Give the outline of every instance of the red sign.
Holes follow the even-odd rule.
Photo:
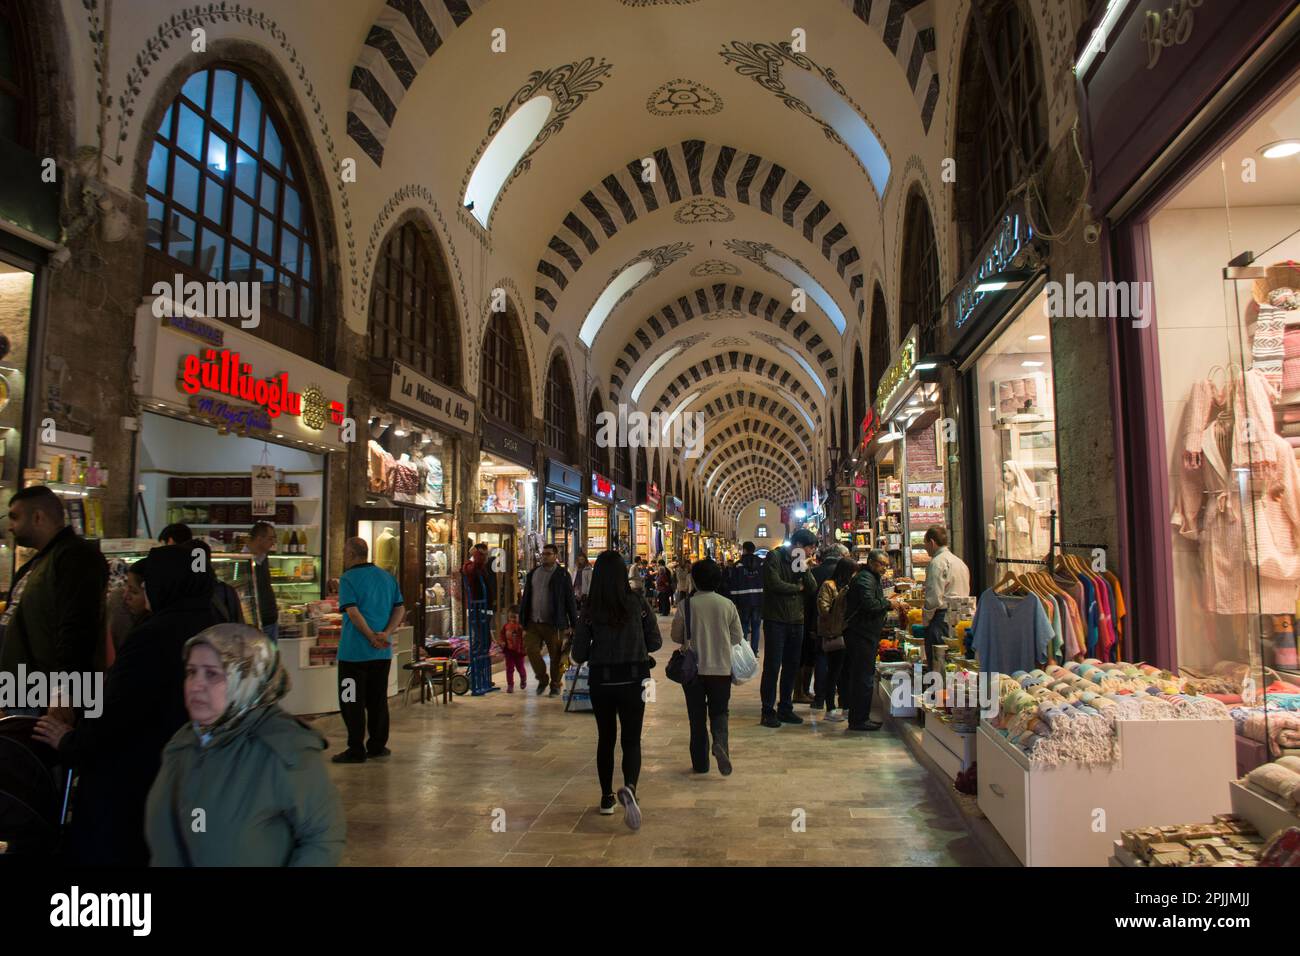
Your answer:
[[[254,404],[264,409],[273,420],[283,414],[297,417],[302,415],[302,394],[290,389],[287,372],[265,378],[254,377],[250,363],[241,362],[239,353],[223,348],[219,353],[214,349],[206,349],[202,355],[190,354],[183,357],[179,386],[186,394],[195,395],[202,389]],[[340,402],[332,401],[328,405],[330,419],[336,425],[342,425],[344,408]]]
[[[867,413],[860,425],[860,433],[864,444],[869,444],[875,436],[879,429],[879,420],[876,415],[874,407],[868,409]]]
[[[595,472],[591,472],[591,492],[593,496],[603,500],[610,501],[614,501],[615,493],[613,483],[607,478]]]
[[[780,511],[781,517],[780,519],[783,524],[789,524],[790,520],[790,508],[787,506],[782,506]]]

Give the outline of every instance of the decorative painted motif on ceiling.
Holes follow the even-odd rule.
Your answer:
[[[694,247],[690,242],[676,242],[657,247],[643,250],[612,271],[601,287],[596,297],[597,301],[605,288],[631,266],[642,261],[649,260],[653,268],[629,288],[610,306],[606,320],[644,284],[654,279],[670,266],[693,251]],[[549,322],[538,318],[536,322],[543,332],[549,332]]]
[[[420,71],[448,38],[490,0],[388,0],[371,26],[350,75],[346,132],[376,164],[381,166],[387,142],[399,105]],[[914,0],[840,0],[845,8],[878,35],[902,68],[913,94],[923,127],[928,133],[939,95],[939,86],[931,3]],[[623,0],[625,6],[685,5],[696,0]],[[209,4],[221,14],[225,3]]]
[[[714,196],[747,205],[779,219],[816,246],[846,284],[860,320],[866,312],[862,258],[846,226],[833,216],[830,208],[807,183],[780,166],[744,150],[689,140],[653,151],[656,174],[653,182],[642,181],[642,156],[634,157],[587,192],[566,216],[537,266],[535,323],[545,331],[558,305],[558,299],[573,277],[610,237],[642,216],[681,201],[684,196]]]
[[[698,318],[743,318],[747,315],[764,320],[786,331],[820,363],[831,381],[837,380],[838,371],[833,352],[815,332],[805,318],[796,313],[785,303],[761,292],[726,283],[717,283],[687,292],[649,316],[632,334],[615,361],[615,371],[611,372],[610,380],[614,390],[611,394],[615,401],[636,363],[651,350],[664,351],[663,339],[679,326]]]
[[[498,192],[489,221],[501,207],[501,201],[513,182],[531,167],[532,157],[556,134],[562,130],[569,117],[584,103],[591,94],[600,90],[610,75],[612,64],[593,56],[582,60],[554,67],[548,70],[535,70],[506,103],[493,109],[490,114],[488,127],[463,176],[459,196],[465,196],[469,181],[483,153],[504,124],[520,106],[540,95],[548,95],[554,104],[542,128],[519,159]]]
[[[715,115],[722,111],[724,105],[720,96],[706,85],[687,79],[675,79],[660,86],[651,94],[646,103],[647,112],[655,116],[700,115]]]
[[[687,225],[703,223],[726,223],[735,220],[735,213],[725,204],[715,199],[704,197],[698,197],[687,202],[678,207],[674,214],[674,220],[679,223]]]
[[[747,348],[750,344],[748,340],[734,336],[728,336],[717,339],[713,344],[718,347],[725,348]]]
[[[691,268],[690,273],[693,277],[702,278],[717,276],[740,276],[741,270],[734,264],[718,259],[708,259]]]

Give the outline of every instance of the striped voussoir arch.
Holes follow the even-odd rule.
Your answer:
[[[798,479],[783,471],[776,465],[755,455],[751,455],[730,462],[723,470],[714,486],[714,493],[721,495],[732,480],[739,480],[750,475],[765,475],[772,478],[794,498],[799,496]]]
[[[761,376],[792,393],[796,399],[802,400],[805,409],[809,411],[817,424],[821,424],[821,412],[813,397],[804,386],[800,378],[768,359],[736,351],[731,351],[703,359],[682,372],[666,385],[662,395],[652,408],[661,411],[667,411],[677,400],[711,377],[735,371]]]
[[[797,463],[807,454],[801,445],[774,423],[756,419],[746,416],[720,429],[705,443],[695,473],[698,478],[710,470],[714,454],[730,447],[737,438],[752,439],[757,436],[770,442],[785,452]]]
[[[853,15],[876,32],[904,71],[917,106],[923,129],[928,134],[939,98],[940,86],[933,17],[934,0],[840,0]]]
[[[833,352],[807,320],[806,316],[795,312],[787,303],[759,291],[728,283],[717,283],[687,292],[649,316],[633,333],[615,362],[616,371],[611,374],[611,399],[615,401],[636,363],[660,341],[681,325],[699,317],[729,309],[750,314],[788,332],[822,367],[832,382],[838,378],[838,369]]]
[[[535,324],[544,331],[548,331],[561,294],[585,262],[619,229],[648,214],[689,197],[707,195],[731,199],[780,219],[820,249],[821,253],[846,283],[861,320],[866,311],[862,258],[846,226],[833,215],[830,208],[801,178],[760,156],[732,147],[689,140],[653,151],[655,181],[642,182],[643,157],[635,157],[591,188],[564,218],[561,228],[552,236],[537,267]]]
[[[801,498],[798,485],[789,479],[761,465],[751,465],[726,478],[718,489],[717,500],[725,506],[736,500],[738,495],[743,493],[743,489],[750,488],[762,489],[762,496],[771,498],[781,503],[790,503]]]
[[[805,455],[812,446],[811,435],[802,416],[783,398],[763,394],[752,388],[741,388],[710,400],[703,408],[706,424],[718,418],[725,418],[734,412],[749,410],[774,418],[804,443]]]
[[[347,118],[347,133],[377,165],[381,166],[388,137],[400,102],[420,71],[447,38],[489,0],[388,0],[371,26],[351,74]]]
[[[723,453],[722,470],[717,474],[725,474],[725,467],[736,459],[737,455],[750,452],[762,456],[771,463],[790,474],[799,474],[802,469],[798,459],[786,450],[769,442],[749,436],[734,437],[718,450]]]

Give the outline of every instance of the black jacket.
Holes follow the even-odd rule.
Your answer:
[[[872,641],[880,641],[885,617],[891,606],[884,594],[880,577],[868,568],[864,568],[855,576],[850,585],[850,592],[846,600],[844,637],[863,638]]]
[[[738,610],[747,611],[753,609],[761,609],[763,597],[763,561],[755,554],[743,554],[738,563],[728,569],[728,583],[727,596],[737,605]]]
[[[259,562],[254,558],[254,579],[256,587],[258,610],[261,620],[261,627],[265,627],[278,622],[278,609],[274,589],[271,582],[269,559],[264,558]]]
[[[557,564],[550,577],[549,586],[549,596],[551,611],[551,625],[561,629],[576,626],[578,619],[575,595],[571,577],[564,567]],[[526,629],[531,622],[534,576],[539,569],[535,568],[527,574],[520,606],[520,622]]]
[[[648,603],[634,593],[629,592],[623,625],[619,626],[596,623],[585,609],[575,632],[571,658],[578,663],[589,663],[589,680],[592,685],[626,682],[640,682],[650,676],[650,654],[662,646],[662,638],[658,628],[656,615]]]
[[[147,795],[160,767],[163,746],[188,719],[183,693],[184,673],[183,646],[190,637],[221,621],[213,605],[213,576],[207,572],[193,572],[191,546],[184,544],[154,548],[140,564],[151,612],[127,637],[106,676],[100,716],[83,720],[62,740],[59,753],[78,768],[79,778],[69,836],[69,850],[73,863],[95,865],[144,866],[149,860],[144,836],[144,812]]]

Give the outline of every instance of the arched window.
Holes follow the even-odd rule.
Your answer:
[[[906,210],[901,261],[899,344],[914,324],[924,332],[929,330],[935,318],[941,299],[940,278],[935,236],[931,215],[926,201],[919,189],[914,189],[908,198]]]
[[[577,464],[577,433],[576,404],[567,364],[558,352],[553,358],[547,374],[545,398],[544,441],[566,461],[573,464]]]
[[[315,351],[321,311],[321,267],[316,229],[301,168],[277,111],[253,79],[229,65],[207,68],[189,76],[155,132],[146,177],[147,242],[166,270],[174,268],[203,279],[260,283],[260,321],[255,334],[302,354]]]
[[[453,387],[460,386],[460,353],[458,323],[448,270],[433,237],[413,221],[408,221],[390,232],[376,261],[370,316],[371,355],[376,358],[402,362],[424,375]]]
[[[614,454],[614,472],[613,477],[615,482],[629,488],[632,482],[632,466],[630,452],[626,444],[620,443],[617,447]]]
[[[588,466],[590,471],[598,472],[609,477],[611,470],[610,459],[608,451],[600,446],[597,439],[599,431],[598,416],[603,409],[598,392],[593,392],[590,398],[588,409],[587,427]]]
[[[1016,0],[988,0],[976,6],[969,24],[962,54],[957,133],[957,166],[973,173],[958,180],[956,199],[961,269],[967,268],[994,227],[1012,188],[1041,165],[1047,154],[1047,125],[1043,78],[1035,51],[1033,22]],[[991,64],[986,57],[979,35],[982,22],[993,55]]]
[[[661,489],[661,496],[667,496],[668,492],[666,483],[662,477],[660,453],[656,450],[653,457],[653,466],[649,479]]]
[[[845,460],[851,457],[851,452],[856,446],[856,439],[850,429],[848,399],[849,383],[845,382],[840,391],[841,396],[840,411],[840,448]]]
[[[525,351],[517,317],[512,304],[508,303],[506,312],[493,312],[484,336],[480,385],[480,399],[484,412],[522,431],[526,429],[526,397],[530,392]]]
[[[892,354],[889,341],[887,311],[884,292],[876,282],[873,295],[868,343],[868,387],[867,396],[869,405],[875,401],[879,384],[889,364]]]
[[[34,70],[29,57],[34,48],[24,13],[25,4],[16,0],[0,0],[0,138],[32,151],[36,149],[36,118]]]
[[[644,446],[638,446],[635,464],[635,473],[634,480],[638,482],[649,482],[651,479],[649,475],[646,452]]]
[[[866,381],[866,375],[860,346],[855,346],[854,359],[853,384],[851,427],[855,436],[866,414],[867,404]]]

